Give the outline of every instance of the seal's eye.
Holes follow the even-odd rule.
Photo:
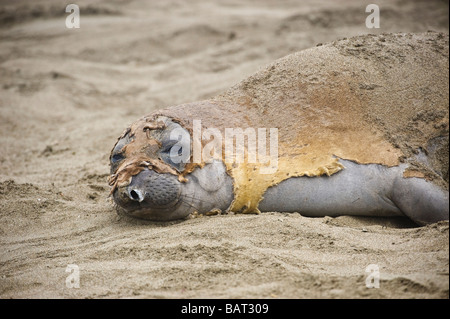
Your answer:
[[[178,170],[178,171],[182,171],[184,169],[185,163],[184,161],[183,163],[184,150],[183,146],[180,145],[179,141],[170,141],[166,143],[166,145],[161,149],[160,154],[160,158],[166,163],[172,166]]]
[[[115,164],[120,161],[124,159],[124,157],[122,153],[116,153],[118,154],[114,154],[111,158],[112,165],[113,164]]]
[[[110,162],[111,174],[113,174],[116,170],[117,169],[120,162],[125,159],[125,157],[123,153],[113,153],[110,158]]]
[[[172,148],[177,142],[178,141],[170,141],[166,143],[162,149],[161,152],[164,153],[170,154],[170,152]]]
[[[161,134],[160,143],[161,147],[159,153],[159,158],[167,164],[168,164],[174,168],[179,172],[182,172],[185,168],[186,164],[190,162],[191,152],[191,144],[190,135],[188,131],[176,123],[171,123]]]
[[[114,174],[120,163],[120,162],[124,160],[126,156],[124,147],[128,144],[134,140],[134,136],[130,136],[129,132],[127,132],[123,137],[118,140],[111,153],[110,160],[110,170],[111,174]]]

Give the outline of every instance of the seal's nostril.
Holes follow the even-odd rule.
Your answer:
[[[136,189],[132,189],[129,193],[130,200],[131,199],[135,201],[142,202],[144,200],[144,196],[140,190]]]

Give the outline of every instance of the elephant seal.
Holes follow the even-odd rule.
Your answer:
[[[280,59],[221,94],[211,99],[158,110],[136,121],[121,134],[110,155],[111,173],[109,180],[112,195],[119,210],[136,217],[154,220],[170,220],[183,218],[195,212],[203,214],[220,212],[255,213],[271,211],[298,212],[306,216],[364,215],[369,216],[406,216],[421,225],[449,219],[448,163],[449,115],[448,34],[429,32],[417,34],[396,34],[366,35],[337,41],[295,53]],[[255,140],[254,132],[261,133],[257,145],[275,146],[275,157],[268,156],[258,148],[258,161],[249,160],[255,151],[249,147]],[[243,132],[246,142],[238,161],[238,135],[233,135],[227,140],[227,130],[235,128]],[[228,148],[219,137],[223,138],[237,148]],[[273,130],[275,137],[266,135]]]

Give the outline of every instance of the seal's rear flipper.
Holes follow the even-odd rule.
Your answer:
[[[420,178],[408,178],[398,177],[394,183],[393,194],[392,200],[396,205],[404,214],[415,222],[420,225],[424,225],[440,221],[449,219],[449,192],[424,179]]]

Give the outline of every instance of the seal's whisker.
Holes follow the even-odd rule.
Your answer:
[[[195,196],[184,195],[184,198],[192,199],[194,200],[198,200],[200,202],[204,202],[212,204],[215,204],[215,202],[209,201],[207,200],[194,197]]]
[[[196,209],[194,210],[198,210],[198,208],[190,203],[185,201],[183,198],[181,201],[184,205],[185,204],[190,207]]]

